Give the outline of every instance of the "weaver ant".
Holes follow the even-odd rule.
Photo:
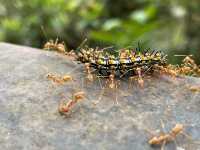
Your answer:
[[[90,65],[89,63],[85,63],[85,69],[87,76],[86,77],[86,81],[93,82],[94,81],[94,77],[91,70]]]
[[[116,104],[118,104],[117,95],[118,91],[117,91],[120,85],[120,84],[119,80],[116,80],[115,78],[115,74],[113,70],[110,75],[109,75],[107,80],[106,78],[105,85],[106,86],[100,88],[102,89],[100,94],[99,99],[97,102],[97,103],[101,100],[101,96],[106,92],[110,92],[115,94],[115,100]]]
[[[55,42],[52,40],[50,40],[44,44],[44,49],[49,50],[53,50],[63,53],[67,52],[66,51],[66,50],[64,42],[59,43],[58,41],[58,37]]]
[[[189,89],[190,90],[193,92],[200,92],[200,86],[190,86]]]
[[[142,72],[141,68],[136,68],[136,69],[138,76],[138,85],[139,83],[140,87],[144,87],[144,80],[142,78],[142,74],[141,70]]]
[[[161,145],[161,150],[164,150],[164,146],[168,143],[174,141],[176,144],[176,140],[177,136],[181,134],[185,136],[185,137],[190,139],[191,141],[191,137],[185,133],[184,132],[184,125],[179,123],[178,123],[167,133],[160,133],[159,135],[153,136],[153,137],[149,139],[148,143],[153,146],[156,145],[154,146],[159,145]],[[164,130],[164,124],[161,122],[162,129]]]
[[[78,92],[77,92],[73,94],[71,99],[68,101],[61,101],[58,107],[58,109],[59,113],[65,115],[69,114],[70,110],[71,112],[73,108],[79,101],[82,101],[85,97],[85,92],[81,91],[80,91]]]
[[[157,64],[153,66],[155,67],[154,68],[155,70],[160,72],[160,74],[165,74],[170,75],[174,80],[178,75],[178,71],[176,67],[172,65],[162,66],[161,66]]]
[[[176,70],[179,74],[188,75],[199,76],[200,74],[200,69],[199,67],[191,57],[193,56],[191,55],[186,56],[188,55],[174,55],[177,56],[185,56],[185,57],[182,62],[184,63],[179,67],[174,68],[176,69]]]
[[[117,89],[118,88],[120,84],[118,80],[117,82],[115,79],[115,77],[114,73],[111,73],[108,77],[108,79],[106,81],[106,86],[110,89]]]
[[[53,83],[58,85],[62,85],[66,82],[71,81],[73,81],[73,77],[69,75],[67,75],[61,76],[56,74],[50,73],[47,74],[47,79],[51,80],[52,82]]]

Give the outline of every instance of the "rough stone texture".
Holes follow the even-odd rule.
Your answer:
[[[167,77],[154,77],[145,80],[145,85],[144,89],[139,89],[136,83],[133,88],[128,89],[125,79],[121,82],[121,86],[117,94],[119,105],[114,104],[115,93],[111,91],[104,93],[99,104],[95,106],[92,102],[97,100],[101,92],[98,82],[96,82],[91,85],[86,85],[82,82],[84,77],[82,65],[72,61],[61,55],[54,52],[50,52],[2,43],[0,45],[0,149],[5,150],[74,150],[79,149],[84,150],[95,149],[102,150],[119,149],[152,150],[160,149],[160,147],[150,147],[147,142],[151,135],[146,129],[154,131],[160,128],[160,119],[165,123],[165,131],[169,131],[176,123],[181,123],[185,125],[185,132],[192,136],[193,141],[181,135],[177,137],[177,144],[171,143],[166,145],[164,149],[195,150],[200,150],[200,145],[193,142],[200,139],[200,93],[195,93],[188,90],[188,85],[200,85],[200,79],[189,77],[185,77],[174,79]],[[87,98],[76,106],[70,117],[67,118],[60,115],[57,111],[58,104],[61,98],[62,93],[69,98],[73,89],[83,89],[87,94]],[[68,83],[64,86],[52,87],[51,82],[47,80],[45,76],[48,72],[54,72],[63,74],[72,71],[71,73],[76,79],[75,83]]]

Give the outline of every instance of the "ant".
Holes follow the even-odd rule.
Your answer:
[[[115,79],[115,75],[114,71],[111,71],[111,73],[108,77],[108,78],[105,83],[105,87],[102,87],[102,90],[101,95],[103,95],[104,94],[106,89],[108,90],[112,90],[115,94],[115,100],[116,104],[118,104],[117,95],[118,92],[117,91],[120,85],[120,84],[119,80],[117,80]]]
[[[156,64],[155,66],[154,64],[154,67],[156,70],[157,68],[160,73],[161,74],[165,74],[169,75],[174,79],[178,76],[178,72],[179,72],[176,66],[170,65],[165,66],[161,66]]]
[[[189,89],[190,90],[193,92],[200,92],[200,86],[190,86]]]
[[[199,67],[191,57],[193,56],[191,55],[174,55],[177,56],[185,56],[185,57],[182,62],[183,62],[180,67],[176,67],[176,71],[177,70],[179,74],[187,75],[191,75],[196,76],[200,75],[200,69]]]
[[[142,89],[144,86],[144,81],[142,77],[142,72],[141,68],[137,68],[136,71],[138,75],[138,83]]]
[[[59,52],[64,53],[66,52],[66,50],[64,42],[58,43],[58,37],[55,42],[52,40],[50,40],[44,44],[44,49],[51,50],[55,50]]]
[[[74,50],[72,50],[68,52],[65,52],[65,56],[66,55],[70,58],[72,59],[70,60],[77,60],[78,58],[78,57]]]
[[[62,85],[66,82],[70,81],[74,81],[73,80],[72,76],[68,75],[60,76],[55,74],[49,73],[47,75],[47,79],[51,80],[52,82],[58,84],[58,85]]]
[[[170,75],[170,77],[171,75],[173,79],[174,78],[178,76],[178,72],[179,72],[176,66],[170,65],[169,65],[164,69],[165,71],[165,73]]]
[[[59,113],[63,115],[67,115],[71,110],[72,112],[72,109],[77,103],[85,98],[85,92],[81,91],[77,92],[73,94],[71,99],[69,101],[65,102],[66,101],[61,101],[58,107],[58,109]]]
[[[186,73],[189,72],[193,74],[194,75],[200,75],[200,68],[199,67],[191,57],[190,55],[188,56],[187,56],[183,59],[183,63],[184,63],[182,68],[185,67],[183,68],[188,68],[187,72],[185,70],[183,70],[183,74],[184,73],[186,72]]]
[[[87,81],[92,82],[94,81],[94,77],[91,70],[90,65],[89,63],[85,63],[85,70],[87,74],[86,79]]]
[[[151,145],[161,145],[161,150],[164,150],[165,143],[166,144],[170,142],[173,141],[176,143],[176,137],[181,134],[185,136],[190,139],[191,139],[191,137],[185,133],[184,132],[184,125],[179,123],[177,123],[168,133],[162,133],[156,136],[154,136],[147,142]],[[164,129],[164,125],[161,121],[162,125],[162,129]]]
[[[47,79],[51,80],[52,82],[56,84],[61,85],[64,83],[62,78],[60,78],[62,77],[55,74],[49,73],[47,75]]]
[[[128,80],[129,80],[129,88],[130,88],[134,81],[137,80],[138,83],[141,88],[145,87],[144,86],[144,82],[142,73],[142,69],[138,67],[135,69],[135,70],[137,74],[137,76],[130,76]]]
[[[108,88],[113,89],[118,88],[118,84],[119,86],[118,82],[115,81],[115,75],[112,73],[111,73],[108,78],[106,82],[106,86],[107,84]]]
[[[182,132],[183,132],[183,128],[184,128],[182,124],[176,124],[175,127],[173,127],[169,133],[164,133],[157,136],[152,137],[148,142],[150,145],[161,145],[161,143],[163,148],[164,146],[167,142],[173,141],[176,137],[176,136]]]
[[[86,63],[85,62],[84,67],[85,76],[83,80],[84,84],[83,85],[85,84],[87,87],[87,85],[92,83],[93,81],[94,83],[95,77],[92,73],[94,71],[91,70],[90,63]]]

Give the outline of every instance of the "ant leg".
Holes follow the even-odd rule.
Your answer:
[[[99,84],[101,89],[103,89],[100,79],[101,78],[97,76]]]
[[[67,74],[71,74],[78,69],[82,67],[83,66],[78,66],[76,67],[67,73]]]
[[[178,145],[176,139],[174,139],[174,142],[176,146],[176,149]]]
[[[192,137],[189,135],[183,132],[180,133],[190,140],[192,140]]]
[[[102,97],[105,92],[105,88],[103,86],[103,89],[102,89],[99,97],[97,102],[99,103],[102,99]]]
[[[57,36],[55,43],[56,46],[58,43],[58,38]]]
[[[166,141],[163,141],[161,148],[161,150],[164,150],[165,144],[166,146]]]
[[[119,86],[120,88],[120,81],[119,79],[116,83],[116,102],[117,106],[119,103],[118,102],[118,98],[120,91]]]
[[[129,72],[135,70],[133,69],[129,69],[129,70],[124,72],[120,77],[121,78]]]
[[[144,86],[144,81],[142,77],[142,72],[141,68],[137,68],[136,71],[138,75],[138,83],[141,88],[145,87]]]
[[[128,85],[128,89],[131,89],[132,85],[131,87],[132,83],[132,80],[130,76],[128,80],[129,81]]]
[[[158,134],[156,132],[151,130],[147,128],[144,128],[145,131],[149,133],[148,134],[152,137],[156,136]]]
[[[104,86],[101,90],[100,94],[98,98],[99,99],[92,103],[95,105],[97,105],[102,99],[102,97],[105,92],[105,89]]]
[[[138,77],[138,83],[140,87],[140,88],[144,88],[144,81],[142,77]]]
[[[132,76],[130,77],[129,78],[128,89],[131,89],[133,87],[134,81],[136,78],[137,77]]]
[[[180,133],[185,136],[185,137],[191,141],[193,141],[191,142],[199,145],[200,145],[200,141],[194,141],[191,136],[183,132]]]
[[[86,82],[86,79],[84,78],[79,79],[81,80],[81,87],[80,85],[81,89],[83,89]],[[76,85],[74,83],[73,85],[73,89],[74,89]]]
[[[165,127],[164,123],[162,119],[160,119],[161,126],[163,134],[165,131]]]
[[[118,102],[118,95],[117,86],[115,89],[115,101],[116,105],[120,104]]]

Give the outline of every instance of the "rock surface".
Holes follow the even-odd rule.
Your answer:
[[[84,84],[84,77],[82,65],[54,52],[43,51],[27,47],[18,46],[4,43],[0,43],[0,149],[5,150],[95,150],[121,150],[123,149],[128,150],[132,149],[137,150],[152,150],[161,148],[148,145],[148,139],[152,136],[147,130],[155,131],[161,128],[160,122],[163,121],[165,125],[164,132],[168,131],[177,123],[181,123],[185,125],[185,132],[191,136],[192,141],[181,135],[177,137],[177,145],[173,142],[166,145],[164,149],[200,150],[200,145],[196,143],[200,138],[200,93],[195,93],[189,90],[187,86],[194,85],[200,85],[200,79],[189,77],[185,77],[174,79],[164,76],[160,77],[156,76],[145,80],[145,85],[144,89],[139,88],[135,82],[132,88],[127,88],[128,84],[126,80],[121,81],[121,86],[117,93],[109,90],[102,95],[100,102],[96,105],[93,103],[100,99],[101,91],[99,82],[95,82],[91,84]],[[73,91],[79,89],[84,90],[87,96],[85,100],[79,103],[73,110],[70,117],[63,117],[57,111],[58,105],[63,93],[66,97],[70,97]],[[69,73],[76,79],[74,83],[69,82],[64,86],[52,86],[51,82],[45,77],[48,72],[53,72],[62,74]],[[118,100],[118,104],[115,103],[115,95]],[[100,79],[101,84],[103,79]]]

